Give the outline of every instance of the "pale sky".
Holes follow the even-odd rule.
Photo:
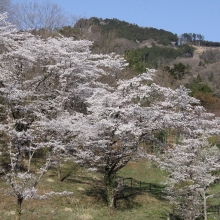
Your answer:
[[[96,17],[105,19],[106,18],[116,18],[140,26],[157,28],[166,30],[178,35],[185,33],[191,33],[202,34],[205,38],[205,40],[220,42],[220,0],[49,0],[52,2],[57,4],[64,9],[66,13],[85,18]],[[24,0],[27,1],[43,2],[45,0]],[[24,1],[22,0],[12,0],[15,3]]]

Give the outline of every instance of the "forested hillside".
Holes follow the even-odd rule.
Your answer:
[[[128,69],[131,75],[135,75],[144,72],[146,68],[154,68],[158,70],[154,80],[161,85],[176,88],[182,84],[192,90],[191,95],[201,100],[202,104],[210,111],[219,115],[220,103],[220,68],[219,70],[220,54],[219,43],[204,40],[204,36],[200,34],[190,33],[184,33],[180,36],[167,31],[148,27],[138,27],[137,25],[115,19],[107,19],[91,18],[89,19],[82,19],[78,20],[74,27],[64,27],[59,31],[66,36],[73,36],[77,39],[88,39],[94,41],[92,48],[93,53],[109,53],[114,52],[123,55],[129,64]]]
[[[134,49],[148,45],[151,46],[152,43],[156,43],[165,46],[169,46],[177,44],[178,39],[177,35],[167,31],[161,29],[161,30],[151,27],[140,27],[135,24],[131,24],[127,22],[116,19],[105,19],[105,20],[93,17],[89,19],[81,19],[72,27],[64,27],[60,32],[66,36],[74,36],[78,39],[80,38],[94,40],[93,51],[108,52],[106,53],[115,52],[122,54],[127,50],[134,48]]]

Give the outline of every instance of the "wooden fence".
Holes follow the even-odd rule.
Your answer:
[[[163,186],[159,185],[160,184],[141,182],[143,181],[137,181],[131,177],[126,178],[122,178],[118,177],[117,180],[121,183],[123,184],[123,188],[129,190],[129,191],[142,190],[147,192],[151,192],[151,193],[160,197],[166,196],[166,193]],[[220,204],[218,205],[210,206],[207,211],[209,216],[214,215],[219,217],[216,218],[220,220]],[[173,219],[175,219],[170,216],[170,220]]]
[[[117,181],[122,184],[124,189],[130,191],[144,191],[153,193],[155,195],[159,195],[161,198],[163,194],[164,196],[165,194],[164,187],[158,184],[152,183],[148,183],[140,181],[137,181],[132,178],[133,177],[123,178],[119,178],[121,177],[117,178]]]

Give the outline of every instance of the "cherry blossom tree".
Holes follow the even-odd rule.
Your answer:
[[[174,91],[168,88],[161,87],[151,82],[151,73],[145,73],[128,80],[119,80],[116,88],[101,87],[95,88],[87,88],[87,94],[92,94],[88,97],[84,97],[88,106],[88,113],[87,117],[89,122],[82,131],[84,152],[85,151],[89,157],[83,158],[84,164],[87,159],[89,166],[93,166],[104,174],[104,180],[106,187],[106,192],[108,205],[112,208],[115,206],[115,202],[117,190],[115,178],[116,173],[122,168],[137,154],[146,157],[146,152],[141,151],[139,147],[140,142],[149,140],[158,142],[155,134],[166,129],[173,129],[179,137],[184,135],[186,137],[196,136],[210,129],[218,129],[219,122],[212,120],[213,115],[206,113],[204,109],[199,104],[199,100],[189,96],[187,88],[181,87]]]
[[[38,76],[32,74],[32,71],[39,59],[39,45],[43,46],[43,42],[26,32],[17,33],[15,27],[6,22],[6,15],[4,14],[0,16],[1,22],[1,38],[2,50],[0,55],[1,65],[1,77],[0,75],[1,86],[0,90],[2,99],[2,119],[1,128],[3,147],[5,146],[9,161],[8,165],[6,164],[3,171],[7,181],[11,186],[12,190],[12,194],[16,197],[18,205],[16,213],[16,219],[20,219],[21,211],[21,206],[24,199],[34,197],[36,193],[36,187],[42,176],[49,169],[51,158],[50,152],[45,161],[46,162],[39,163],[39,170],[31,166],[34,159],[34,154],[46,146],[40,135],[35,130],[40,127],[38,123],[44,115],[39,107],[41,102],[38,98],[39,93],[37,93],[33,88],[37,86],[40,81]]]
[[[220,168],[219,162],[220,156],[220,152],[218,148],[214,146],[210,146],[205,138],[198,139],[184,139],[181,143],[177,145],[172,149],[168,149],[162,156],[160,163],[161,168],[166,169],[169,174],[169,180],[167,190],[171,204],[175,207],[175,213],[182,217],[184,219],[195,219],[203,214],[204,219],[207,219],[207,199],[216,195],[207,195],[210,187],[219,177],[216,173]]]
[[[0,90],[2,99],[2,109],[3,107],[1,129],[4,144],[6,147],[9,160],[9,165],[6,164],[4,171],[7,180],[12,188],[12,193],[17,199],[18,204],[17,213],[18,220],[21,213],[21,205],[23,200],[27,198],[33,198],[36,194],[36,186],[45,172],[54,164],[60,164],[62,158],[60,153],[66,153],[69,145],[71,145],[71,152],[75,152],[79,144],[78,136],[81,131],[81,127],[86,124],[84,115],[87,113],[87,107],[83,102],[82,97],[88,96],[86,88],[102,86],[102,83],[95,81],[99,76],[109,74],[108,69],[115,70],[115,71],[123,66],[124,60],[115,54],[105,55],[99,55],[91,54],[89,47],[93,44],[89,41],[74,41],[70,38],[51,38],[44,40],[27,32],[17,32],[14,26],[6,22],[6,13],[0,16],[1,27],[0,32],[2,49],[0,56],[1,64],[1,77],[0,75],[1,86]],[[42,149],[48,152],[45,163],[39,161],[40,167],[39,169],[32,167],[35,154]],[[58,174],[60,180],[60,168]]]
[[[58,167],[58,179],[61,179],[60,164],[66,153],[72,154],[72,159],[90,167],[94,167],[104,174],[104,179],[108,204],[112,209],[115,205],[117,189],[116,174],[122,168],[135,156],[150,156],[139,147],[140,142],[148,140],[159,143],[156,134],[167,129],[173,129],[178,137],[195,138],[204,133],[215,133],[219,128],[219,121],[211,114],[206,113],[200,105],[198,100],[188,95],[188,90],[182,86],[175,90],[162,87],[152,83],[151,71],[127,80],[118,80],[118,74],[127,64],[123,58],[115,54],[91,54],[90,47],[93,43],[85,40],[75,41],[71,38],[65,38],[61,36],[44,40],[27,32],[17,32],[13,26],[5,21],[7,15],[0,15],[0,33],[2,48],[0,55],[1,67],[1,74],[0,78],[1,86],[0,91],[4,101],[2,105],[4,109],[1,131],[6,136],[4,142],[9,153],[10,165],[3,170],[17,198],[19,207],[25,198],[33,197],[36,191],[35,187],[49,167],[56,163]],[[36,152],[43,149],[48,152],[45,163],[41,163],[41,169],[31,169],[31,162]],[[102,82],[101,78],[109,75],[115,77],[115,84],[111,86]],[[26,168],[22,171],[26,161]]]

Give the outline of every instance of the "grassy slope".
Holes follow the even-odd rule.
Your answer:
[[[107,209],[105,202],[101,174],[93,173],[87,171],[73,166],[68,165],[71,169],[71,173],[69,169],[64,170],[63,176],[70,174],[60,185],[56,180],[56,171],[52,170],[45,175],[38,187],[39,194],[52,191],[65,191],[63,190],[74,192],[73,196],[53,196],[46,200],[31,200],[24,201],[22,208],[22,220],[42,220],[47,219],[56,220],[61,219],[70,220],[87,220],[91,219],[98,220],[100,219],[105,220],[109,219],[114,220],[143,220],[166,219],[166,215],[170,210],[169,203],[158,194],[144,190],[135,191],[136,193],[124,199],[120,199],[117,203],[117,208],[114,212]],[[164,181],[164,176],[162,172],[155,167],[145,162],[131,162],[118,174],[122,177],[132,177],[135,181],[158,183]],[[5,195],[5,190],[9,190],[10,188],[1,177],[0,182],[0,219],[5,220],[13,219],[13,216],[16,203],[15,198]],[[129,192],[133,193],[134,191]]]
[[[54,220],[108,220],[155,220],[166,219],[168,213],[172,212],[169,203],[156,187],[151,191],[149,191],[149,183],[159,188],[166,179],[166,173],[160,170],[151,163],[142,161],[136,162],[132,161],[118,173],[118,177],[128,178],[133,177],[133,190],[126,191],[128,196],[117,201],[117,209],[113,211],[108,209],[105,202],[104,191],[102,180],[102,175],[97,173],[93,173],[78,167],[76,165],[69,163],[64,166],[63,173],[64,181],[59,184],[56,180],[56,170],[50,170],[43,178],[37,187],[39,194],[42,194],[53,191],[57,192],[66,191],[72,191],[74,194],[70,196],[52,196],[45,200],[27,200],[23,202],[22,211],[22,220],[43,220],[47,219]],[[16,204],[15,198],[5,194],[10,188],[3,178],[0,178],[0,220],[9,220],[14,219],[14,212]],[[210,194],[214,194],[220,191],[220,184],[215,184],[212,188]],[[216,198],[207,200],[209,205],[219,205],[219,198]],[[209,213],[209,220],[218,219],[217,213]],[[126,179],[125,182],[130,186],[130,180]],[[140,180],[142,185],[141,189],[138,187],[140,184]]]

